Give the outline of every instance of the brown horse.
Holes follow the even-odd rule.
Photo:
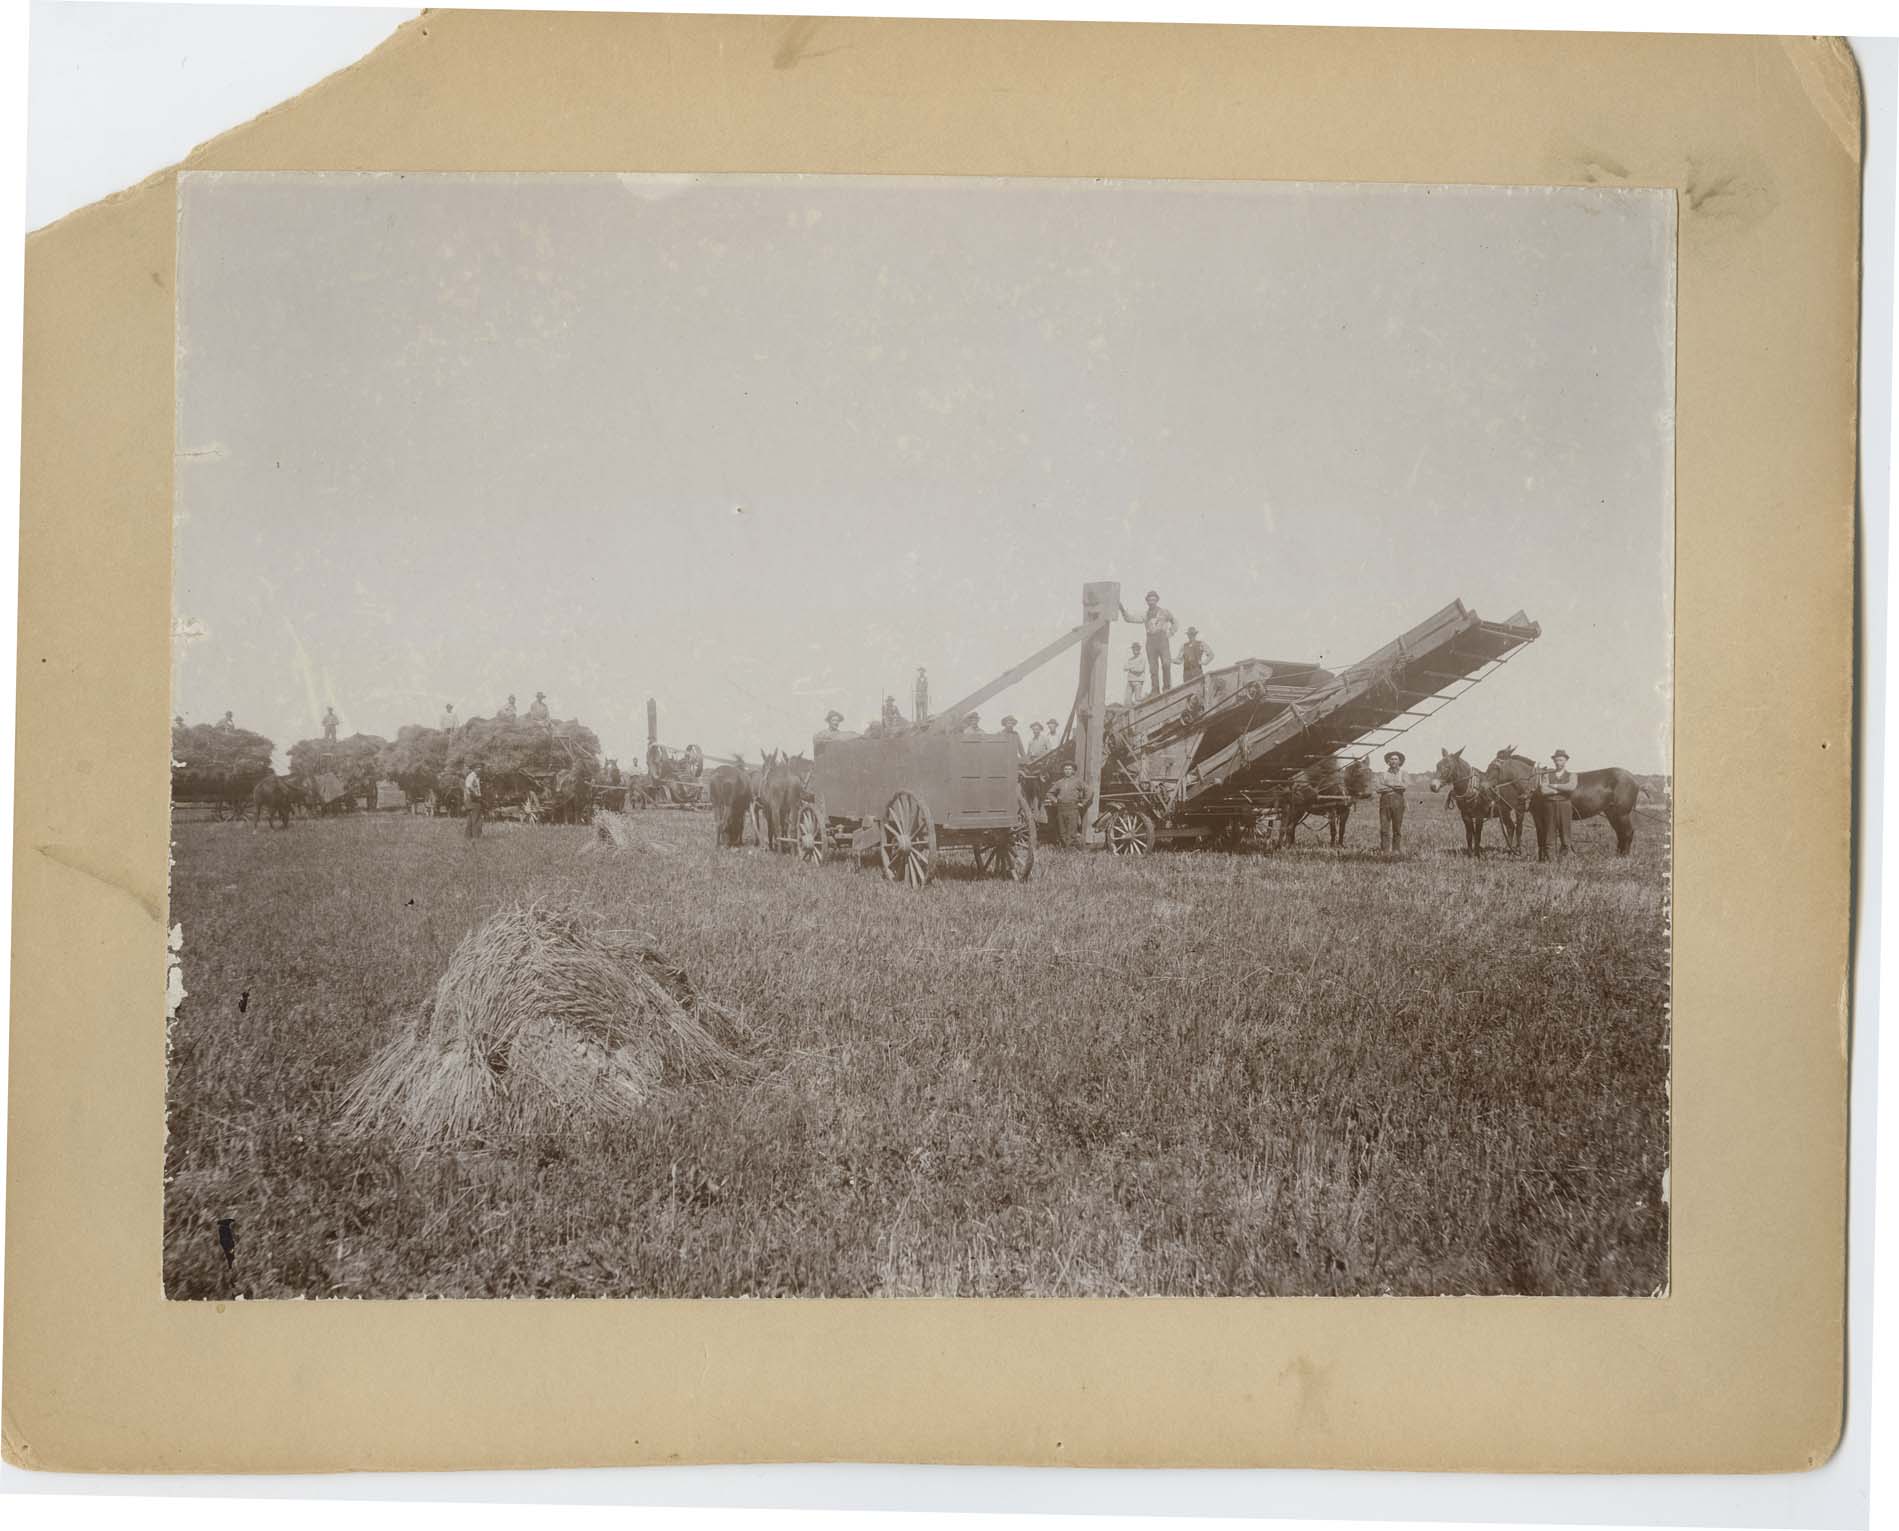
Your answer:
[[[267,815],[274,827],[289,828],[293,812],[300,803],[302,795],[292,780],[272,774],[257,782],[251,793],[252,825],[254,832]]]
[[[1372,789],[1372,772],[1369,756],[1347,762],[1331,756],[1302,768],[1279,793],[1280,846],[1293,846],[1298,825],[1309,815],[1320,814],[1327,820],[1330,846],[1339,847],[1344,843],[1345,829],[1355,801],[1370,798]]]
[[[1455,806],[1463,817],[1466,834],[1466,854],[1473,856],[1481,856],[1483,823],[1495,814],[1496,805],[1486,782],[1463,758],[1462,747],[1456,753],[1442,750],[1430,790],[1449,789],[1447,807]]]
[[[1600,815],[1608,820],[1615,833],[1617,856],[1626,856],[1631,850],[1634,838],[1634,809],[1644,789],[1630,772],[1619,766],[1574,773],[1576,785],[1570,799],[1572,819],[1578,821]],[[1531,813],[1536,833],[1539,861],[1549,860],[1549,798],[1540,794],[1531,797]]]
[[[753,789],[745,771],[735,766],[721,765],[710,774],[709,790],[715,830],[715,845],[720,848],[742,846],[745,822],[753,801]]]

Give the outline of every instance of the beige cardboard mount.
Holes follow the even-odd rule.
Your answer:
[[[471,13],[427,13],[358,65],[191,155],[189,169],[771,171],[1616,185],[1675,188],[1679,212],[1677,771],[1671,1292],[1661,1299],[166,1303],[160,1288],[166,921],[175,172],[79,212],[28,240],[4,1407],[8,1460],[51,1469],[269,1471],[814,1460],[1626,1471],[1801,1470],[1830,1455],[1842,1423],[1860,93],[1849,51],[1833,40]],[[1746,802],[1729,789],[1733,761],[1747,762]]]

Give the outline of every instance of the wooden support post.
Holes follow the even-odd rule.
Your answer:
[[[1089,796],[1081,827],[1083,843],[1092,845],[1097,814],[1104,750],[1104,730],[1108,675],[1109,625],[1122,614],[1119,582],[1089,582],[1083,587],[1083,620],[1090,633],[1081,646],[1079,700],[1077,718],[1077,773]]]

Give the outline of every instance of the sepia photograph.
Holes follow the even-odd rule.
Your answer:
[[[1659,1297],[1668,1291],[1676,194],[1641,188],[848,176],[186,172],[178,176],[164,1289],[167,1298],[1493,1296]]]

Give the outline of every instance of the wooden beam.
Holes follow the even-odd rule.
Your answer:
[[[953,733],[967,714],[994,696],[1008,689],[1052,659],[1098,632],[1104,634],[1110,623],[1104,620],[1081,624],[996,679],[947,707],[933,717],[926,728]]]

